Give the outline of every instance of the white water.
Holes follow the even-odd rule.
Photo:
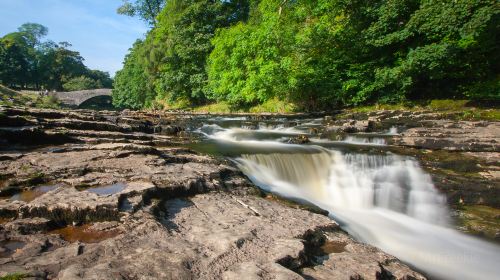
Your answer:
[[[387,144],[386,139],[381,136],[394,136],[398,135],[398,131],[397,127],[391,127],[388,132],[380,134],[374,134],[370,135],[370,133],[364,134],[363,136],[351,135],[346,136],[344,140],[343,140],[339,142],[343,142],[351,144],[373,145],[385,145]]]
[[[398,128],[394,126],[393,125],[390,129],[388,134],[393,135],[398,135]]]
[[[275,130],[252,131],[239,129],[217,129],[209,137],[223,145],[237,145],[245,153],[235,160],[243,172],[262,188],[289,198],[309,202],[329,211],[332,218],[341,223],[344,229],[357,238],[378,247],[427,273],[431,276],[443,279],[498,279],[500,272],[500,253],[498,246],[461,233],[448,227],[449,217],[444,196],[437,192],[429,175],[425,173],[413,159],[390,154],[371,155],[358,153],[344,153],[315,146],[291,145],[278,142],[281,138],[276,133],[289,136],[291,131]],[[271,133],[275,140],[270,140],[261,134]]]
[[[348,136],[342,141],[344,142],[354,144],[368,144],[381,145],[385,145],[386,143],[385,139],[383,138],[376,137],[372,138],[361,137],[353,136]]]

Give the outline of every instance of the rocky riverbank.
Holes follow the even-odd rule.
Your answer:
[[[38,110],[19,108],[0,108],[0,275],[17,274],[36,279],[235,279],[244,276],[252,279],[424,279],[424,277],[393,257],[371,246],[355,241],[320,209],[291,203],[259,190],[230,162],[223,159],[197,153],[185,147],[193,139],[187,127],[198,120],[190,114],[152,114],[136,112]],[[499,192],[498,138],[499,124],[494,122],[463,122],[440,118],[426,112],[408,116],[405,112],[385,111],[372,114],[324,117],[321,127],[310,132],[329,138],[378,132],[395,127],[401,132],[387,138],[395,152],[416,156],[431,173],[438,188],[448,195],[449,203],[458,210],[458,216],[472,212],[482,220],[485,216],[477,211],[477,205],[497,213]],[[498,215],[488,219],[486,235],[497,235]],[[464,230],[480,232],[485,222],[469,223]],[[251,116],[257,121],[268,116]]]

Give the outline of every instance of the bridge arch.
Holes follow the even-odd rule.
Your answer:
[[[55,96],[59,99],[62,104],[73,107],[79,107],[83,103],[90,99],[100,96],[107,96],[111,97],[111,89],[93,89],[89,90],[76,91],[66,92],[55,92],[50,94]]]
[[[112,110],[116,108],[112,105],[112,97],[107,95],[97,95],[86,100],[79,104],[77,108],[80,109],[90,109],[103,110],[103,109]]]

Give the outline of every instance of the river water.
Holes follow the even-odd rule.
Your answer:
[[[329,212],[330,217],[341,224],[342,228],[359,240],[373,245],[397,257],[432,278],[441,279],[498,279],[500,275],[500,246],[455,231],[451,225],[445,197],[436,190],[430,177],[413,158],[392,153],[387,148],[386,140],[397,133],[397,127],[378,134],[363,134],[344,136],[335,141],[316,138],[309,133],[321,125],[321,119],[275,119],[264,121],[252,121],[245,117],[230,118],[216,117],[207,119],[191,130],[203,138],[194,148],[204,152],[227,156],[257,185],[263,189],[300,202],[311,203]],[[312,140],[306,144],[292,144],[290,139],[305,134]]]

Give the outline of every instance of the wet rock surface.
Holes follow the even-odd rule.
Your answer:
[[[311,261],[317,264],[311,267],[307,267],[302,270],[303,275],[308,279],[369,279],[373,278],[378,279],[426,279],[421,275],[412,271],[406,266],[401,264],[397,259],[374,248],[360,243],[352,242],[352,240],[347,234],[337,233],[327,233],[322,236],[314,236],[315,233],[309,233],[309,242],[318,242],[318,238],[321,242],[324,254]]]
[[[198,154],[178,145],[184,142],[182,134],[187,116],[164,116],[126,111],[118,112],[66,111],[2,108],[0,122],[0,276],[17,273],[33,279],[240,279],[311,279],[421,279],[425,278],[393,257],[371,246],[354,241],[331,219],[324,215],[289,205],[279,200],[268,199],[241,173],[226,160]],[[29,195],[29,199],[14,199],[15,195]],[[39,186],[50,186],[42,191],[32,192]]]

